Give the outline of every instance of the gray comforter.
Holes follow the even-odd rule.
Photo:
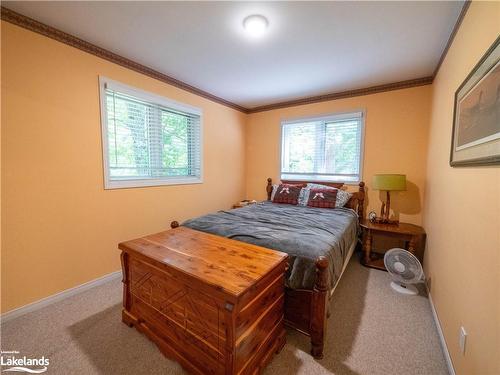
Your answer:
[[[350,209],[324,209],[282,204],[274,204],[267,201],[245,207],[206,215],[186,221],[182,225],[197,230],[214,234],[284,252],[289,254],[290,266],[287,277],[287,286],[296,289],[312,289],[315,277],[315,261],[321,254],[329,259],[330,289],[334,286],[340,276],[349,248],[357,239],[358,222],[356,213]]]

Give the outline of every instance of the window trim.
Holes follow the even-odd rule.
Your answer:
[[[354,109],[352,110],[312,116],[305,116],[290,118],[281,118],[280,134],[279,157],[278,157],[280,176],[281,180],[284,173],[282,169],[283,165],[282,159],[283,157],[284,126],[297,123],[319,121],[335,121],[352,118],[352,114],[361,113],[360,124],[361,128],[360,137],[360,148],[359,171],[359,179],[351,181],[343,181],[335,178],[335,174],[332,179],[317,180],[314,176],[322,175],[320,174],[304,174],[304,178],[296,177],[293,178],[294,181],[315,181],[319,183],[323,182],[336,183],[342,183],[345,185],[358,185],[363,179],[364,155],[364,148],[366,109]],[[291,174],[293,173],[285,172],[285,174]],[[295,175],[299,175],[302,173],[295,173]],[[284,180],[288,180],[285,177]]]
[[[133,87],[127,85],[99,75],[100,114],[101,118],[101,134],[103,165],[104,190],[127,188],[135,188],[155,186],[181,185],[190,184],[199,184],[203,182],[203,112],[200,108],[177,102],[162,96]],[[200,117],[200,177],[189,177],[185,176],[177,177],[132,178],[128,178],[121,180],[113,180],[110,178],[108,137],[108,132],[106,98],[106,87],[137,98],[163,106],[170,109],[195,115]]]

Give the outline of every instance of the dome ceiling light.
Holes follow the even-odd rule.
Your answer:
[[[245,30],[250,36],[255,37],[261,37],[266,31],[269,25],[267,18],[261,15],[250,15],[243,20],[243,26]]]

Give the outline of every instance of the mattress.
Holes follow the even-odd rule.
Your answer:
[[[289,288],[296,289],[312,289],[315,281],[315,260],[320,256],[325,256],[329,262],[329,287],[333,288],[340,276],[344,265],[348,258],[349,251],[357,240],[358,228],[358,218],[356,212],[347,208],[325,209],[274,203],[266,201],[241,208],[217,212],[188,220],[181,224],[189,228],[285,252],[289,255],[289,267],[286,277],[286,283]]]

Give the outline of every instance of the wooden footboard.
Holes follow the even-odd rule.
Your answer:
[[[313,290],[295,289],[286,288],[285,293],[285,324],[290,327],[295,329],[302,333],[311,337],[311,353],[314,358],[320,359],[323,357],[324,339],[327,325],[328,295],[328,260],[321,255],[316,262],[316,281]]]

